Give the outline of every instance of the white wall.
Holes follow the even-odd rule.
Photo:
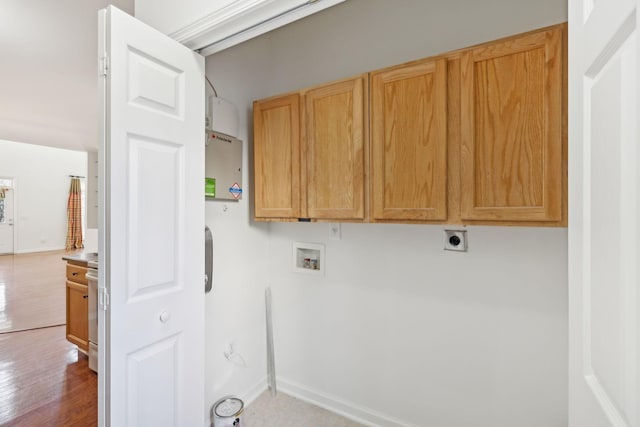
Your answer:
[[[67,224],[67,204],[70,182],[69,175],[86,176],[87,164],[87,152],[82,152],[0,140],[0,176],[15,178],[17,183],[15,203],[16,207],[15,228],[18,243],[13,252],[21,253],[61,249],[65,247]]]
[[[504,227],[469,227],[470,250],[467,254],[442,251],[442,226],[416,225],[342,224],[343,240],[329,241],[329,224],[275,223],[268,226],[248,223],[246,198],[239,208],[240,214],[206,213],[220,231],[254,236],[243,246],[233,244],[227,259],[242,258],[246,265],[236,282],[231,268],[225,266],[225,301],[209,302],[209,315],[218,317],[210,326],[208,347],[213,351],[208,374],[209,384],[231,381],[239,370],[219,361],[220,344],[211,340],[242,334],[241,353],[263,368],[264,350],[263,310],[258,306],[263,287],[268,284],[273,288],[276,365],[280,389],[379,425],[528,427],[567,425],[567,234],[566,229]],[[352,0],[208,58],[207,73],[221,95],[237,104],[249,129],[252,100],[565,21],[566,2],[559,0],[421,1]],[[291,272],[291,241],[326,243],[327,275],[321,279]],[[263,372],[246,371],[237,393],[262,380]],[[240,313],[224,322],[231,303]],[[245,197],[251,196],[249,182],[245,180]]]
[[[232,98],[240,108],[238,137],[243,141],[243,198],[237,202],[205,201],[205,219],[212,232],[214,243],[213,268],[214,272],[212,291],[206,296],[206,384],[205,401],[208,410],[219,398],[231,394],[250,398],[264,389],[266,372],[264,290],[268,283],[268,224],[251,224],[251,214],[252,210],[250,180],[249,142],[250,105],[256,91],[261,91],[262,83],[253,79],[252,75],[245,75],[241,69],[229,77],[234,83],[232,95],[227,89],[230,85],[224,84],[217,87],[219,96]],[[244,360],[247,366],[243,366],[238,358],[234,359],[239,365],[228,361],[223,355],[233,340],[238,353]]]
[[[469,227],[469,253],[443,252],[442,227],[411,225],[372,225],[342,224],[342,241],[329,240],[329,224],[273,224],[270,243],[270,280],[273,285],[277,366],[281,389],[347,411],[373,423],[388,425],[444,426],[536,426],[566,426],[566,339],[566,230],[495,227]],[[321,242],[326,245],[326,277],[313,278],[291,272],[291,241]]]

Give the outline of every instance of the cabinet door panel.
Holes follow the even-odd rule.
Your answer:
[[[371,82],[372,168],[373,220],[446,220],[447,157],[447,83],[446,60],[438,59],[409,64],[372,73]]]
[[[467,51],[462,55],[461,124],[461,215],[463,219],[476,220],[544,221],[560,221],[562,214],[562,178],[563,174],[562,135],[562,30],[551,30],[488,45]]]
[[[66,330],[67,340],[75,344],[82,350],[88,351],[88,286],[68,281],[66,283],[66,305],[67,317]]]
[[[305,94],[306,163],[303,167],[307,185],[302,194],[306,192],[307,214],[310,218],[333,219],[364,219],[365,122],[366,88],[365,75],[361,77],[313,89]]]
[[[255,167],[255,217],[260,218],[296,218],[300,216],[300,131],[299,94],[294,94],[254,103],[254,145]]]

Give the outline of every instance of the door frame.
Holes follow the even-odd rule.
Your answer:
[[[17,213],[18,212],[17,205],[18,196],[17,193],[18,180],[16,177],[4,176],[0,176],[0,179],[12,179],[12,184],[11,189],[13,193],[13,213],[12,211],[13,217],[13,237],[12,235],[13,241],[13,248],[12,252],[6,254],[13,254],[13,255],[17,254],[18,227],[16,219]]]

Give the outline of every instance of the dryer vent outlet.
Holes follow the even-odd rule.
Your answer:
[[[468,248],[467,239],[467,230],[444,230],[444,250],[466,252]]]

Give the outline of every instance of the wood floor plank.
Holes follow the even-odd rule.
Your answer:
[[[11,332],[34,328],[65,324],[65,297],[66,263],[62,259],[64,251],[11,255],[0,255],[0,333]]]
[[[0,256],[0,426],[40,427],[77,426],[97,426],[97,375],[88,368],[88,358],[77,351],[77,347],[66,340],[64,326],[37,328],[52,323],[65,324],[65,262],[61,259],[65,252]],[[14,329],[38,328],[20,331]]]
[[[0,403],[0,426],[97,426],[97,375],[89,369],[87,357],[77,351],[76,347],[65,340],[64,326],[9,333],[0,335]]]

